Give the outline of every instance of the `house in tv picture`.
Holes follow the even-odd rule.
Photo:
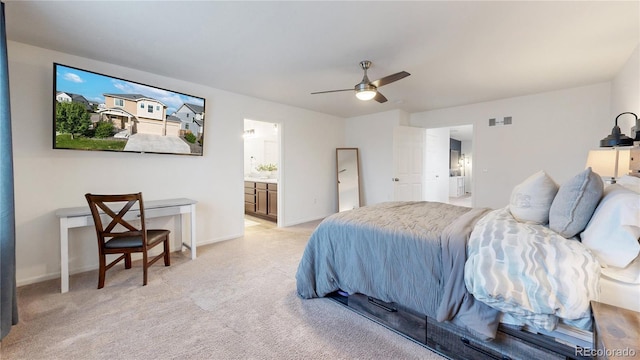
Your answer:
[[[59,102],[75,102],[84,105],[88,112],[92,112],[93,108],[92,104],[83,96],[78,94],[67,92],[58,91],[56,94],[56,100]]]
[[[99,121],[110,121],[117,129],[126,131],[128,136],[136,133],[178,137],[180,135],[181,121],[174,117],[167,117],[166,112],[167,106],[158,100],[139,94],[103,94],[105,99],[105,108],[98,110]]]
[[[193,134],[198,138],[200,138],[202,134],[203,130],[204,110],[203,106],[188,103],[184,103],[177,111],[171,115],[180,119],[181,123],[181,130],[185,133],[191,132]]]

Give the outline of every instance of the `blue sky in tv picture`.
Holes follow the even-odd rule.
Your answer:
[[[54,106],[53,149],[98,150],[171,154],[202,155],[205,119],[205,98],[185,94],[72,67],[54,63]]]
[[[105,99],[103,94],[108,93],[118,93],[141,94],[160,101],[167,106],[167,114],[171,114],[176,111],[182,104],[187,103],[204,106],[204,99],[190,96],[162,89],[115,78],[99,74],[57,64],[56,69],[56,90],[66,92],[83,95],[87,100],[97,103],[104,103]]]

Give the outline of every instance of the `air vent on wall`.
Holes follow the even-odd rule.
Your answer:
[[[495,118],[490,118],[489,121],[489,126],[497,126],[508,125],[512,124],[512,117],[510,116],[508,117],[504,117],[504,118],[500,120],[496,120]]]

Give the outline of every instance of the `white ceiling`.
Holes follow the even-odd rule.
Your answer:
[[[640,1],[551,1],[513,2],[497,1],[348,2],[134,1],[28,1],[6,0],[7,36],[12,40],[268,100],[343,117],[357,116],[395,109],[416,112],[579,86],[611,80],[625,63],[640,41]],[[412,75],[380,89],[389,101],[383,104],[358,101],[351,92],[311,95],[314,91],[350,88],[363,78],[358,63],[366,58],[374,63],[368,74],[371,80],[404,70]]]

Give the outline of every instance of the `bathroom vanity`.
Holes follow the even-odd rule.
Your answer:
[[[262,218],[273,221],[277,221],[277,189],[278,185],[276,179],[245,178],[244,184],[245,214]]]

